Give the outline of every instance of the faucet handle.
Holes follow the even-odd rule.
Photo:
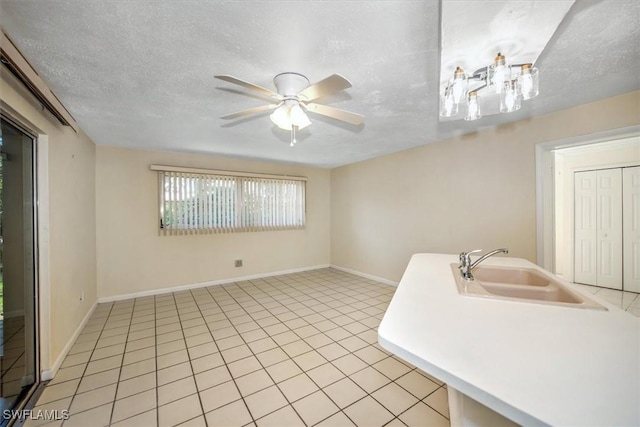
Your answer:
[[[478,253],[482,251],[482,249],[477,249],[467,252],[461,252],[459,256],[461,266],[466,266],[471,264],[470,255],[476,253]]]
[[[459,257],[460,265],[463,266],[466,264],[466,254],[465,252],[461,252],[459,255]]]

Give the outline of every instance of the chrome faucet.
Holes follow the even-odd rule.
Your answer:
[[[499,253],[503,253],[508,254],[508,248],[500,248],[487,253],[472,263],[471,260],[471,254],[478,253],[482,251],[481,249],[464,252],[460,253],[459,257],[460,263],[459,267],[462,277],[469,281],[475,280],[472,274],[472,270],[479,264],[486,259],[494,255]]]

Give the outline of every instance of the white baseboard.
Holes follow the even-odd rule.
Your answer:
[[[198,283],[151,290],[98,298],[98,303],[103,303],[131,299],[177,292],[205,287],[222,285],[236,282],[256,279],[301,272],[325,268],[329,268],[330,264],[317,265],[272,272],[238,277],[218,280]]]
[[[97,306],[97,301],[93,303],[93,304],[65,346],[62,351],[59,355],[51,368],[51,369],[41,371],[41,381],[46,381],[50,380],[54,378],[67,355],[73,345],[91,317]]]
[[[396,287],[398,286],[399,282],[392,281],[387,279],[365,273],[340,266],[331,264],[331,268],[332,268],[352,274],[372,280],[380,282],[384,284]]]

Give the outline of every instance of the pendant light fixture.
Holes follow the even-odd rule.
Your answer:
[[[457,118],[459,113],[464,113],[463,119],[470,121],[482,118],[479,91],[490,91],[499,95],[500,101],[499,112],[506,113],[520,110],[522,101],[531,99],[539,94],[539,72],[531,63],[517,64],[508,64],[505,55],[498,53],[494,59],[493,63],[477,70],[471,75],[467,75],[461,67],[456,67],[453,74],[443,89],[440,102],[440,116],[446,118]]]

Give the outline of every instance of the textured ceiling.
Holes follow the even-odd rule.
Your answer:
[[[444,0],[442,4],[441,33],[441,68],[440,80],[442,84],[451,77],[456,67],[461,67],[470,75],[476,70],[490,64],[498,52],[504,53],[509,64],[536,63],[537,59],[574,3],[574,0],[555,0],[551,1],[529,0],[496,0],[484,2],[478,7],[479,2],[472,0]]]
[[[576,1],[538,58],[541,93],[515,113],[485,117],[475,122],[453,121],[441,122],[438,117],[440,66],[440,2],[436,1],[141,1],[71,1],[49,0],[15,1],[0,0],[0,24],[91,138],[99,144],[205,153],[332,167],[366,159],[462,134],[630,91],[640,88],[640,0]],[[237,87],[213,78],[215,74],[228,74],[273,89],[272,76],[285,71],[300,72],[314,82],[338,72],[353,82],[353,89],[321,99],[323,103],[366,115],[365,126],[355,127],[314,115],[311,126],[299,132],[297,146],[289,147],[289,134],[273,126],[267,113],[229,123],[218,117],[265,103],[262,99],[231,92]],[[488,2],[472,1],[459,18],[477,24]],[[491,32],[487,30],[468,38],[469,51],[473,51]],[[517,2],[505,2],[504,17]]]

